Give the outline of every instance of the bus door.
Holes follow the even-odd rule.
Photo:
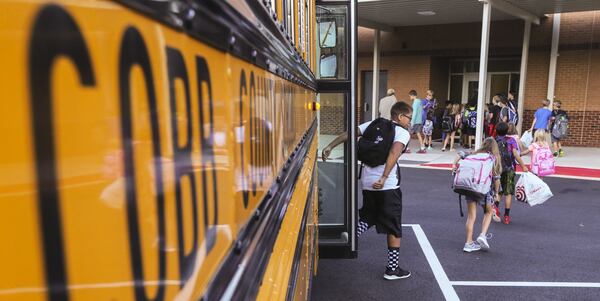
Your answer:
[[[318,100],[320,107],[318,119],[319,123],[319,157],[324,149],[338,134],[348,132],[348,140],[333,149],[328,160],[323,161],[321,157],[317,164],[318,169],[319,209],[319,255],[323,258],[355,258],[357,248],[356,239],[357,206],[356,157],[355,151],[356,137],[356,41],[355,1],[317,1],[316,56],[317,62],[316,75],[318,82]]]

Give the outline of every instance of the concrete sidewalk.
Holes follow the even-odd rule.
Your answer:
[[[596,178],[600,179],[600,148],[570,147],[563,147],[566,156],[556,158],[557,174],[553,176]],[[455,150],[442,152],[441,150],[442,142],[433,142],[433,149],[424,154],[419,154],[415,151],[419,149],[419,143],[417,139],[412,139],[409,145],[413,152],[403,154],[399,162],[404,165],[420,165],[424,167],[443,168],[450,168],[451,163],[455,160],[458,151],[468,150],[462,146],[455,144]],[[530,155],[525,155],[523,159],[525,163],[530,164]]]

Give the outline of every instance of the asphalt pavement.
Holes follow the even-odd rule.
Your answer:
[[[463,253],[462,249],[465,238],[465,217],[460,217],[457,195],[450,190],[451,176],[449,171],[411,168],[402,168],[403,209],[403,224],[419,225],[432,249],[421,247],[423,238],[418,239],[412,226],[404,227],[402,243],[400,250],[400,266],[411,271],[413,275],[407,279],[387,281],[382,278],[387,261],[387,249],[385,237],[371,229],[359,238],[359,254],[357,259],[320,259],[318,266],[318,273],[313,282],[312,300],[443,300],[454,294],[461,300],[600,300],[600,181],[592,181],[556,178],[545,179],[555,196],[544,204],[534,207],[514,201],[510,214],[512,219],[510,226],[493,222],[489,230],[494,235],[489,241],[491,249],[486,252]],[[478,209],[478,217],[475,227],[475,236],[480,231],[482,211]],[[432,253],[437,257],[441,268],[432,267]]]

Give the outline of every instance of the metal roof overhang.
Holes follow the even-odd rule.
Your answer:
[[[483,14],[481,2],[489,2],[493,6],[492,20],[499,20],[522,19],[527,20],[534,24],[539,24],[539,18],[547,14],[600,10],[600,0],[468,0],[358,0],[358,12],[359,26],[367,27],[387,31],[392,31],[394,27],[460,23],[481,22]],[[420,15],[419,12],[434,12],[436,15],[426,16]]]

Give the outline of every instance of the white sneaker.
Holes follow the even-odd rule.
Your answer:
[[[432,150],[433,148],[432,149],[431,145],[427,147],[427,150]]]
[[[491,233],[486,234],[488,235],[480,234],[479,237],[477,239],[477,243],[480,245],[481,249],[485,250],[489,250],[490,248],[489,244],[487,240],[489,238],[491,238]]]
[[[470,243],[465,243],[463,250],[465,252],[471,252],[478,251],[482,248],[481,247],[477,242],[474,241]]]

